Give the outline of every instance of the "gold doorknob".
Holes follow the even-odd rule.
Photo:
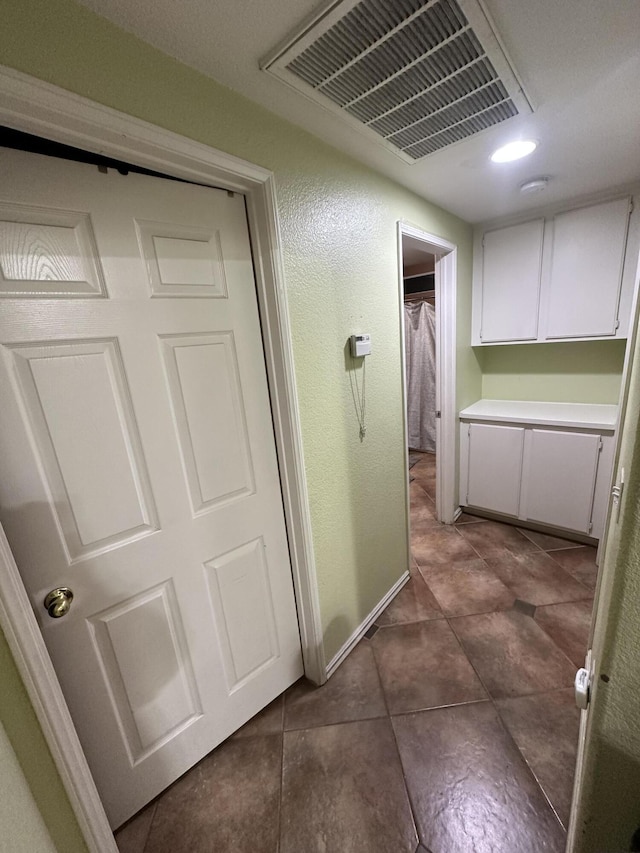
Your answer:
[[[57,588],[48,593],[44,601],[44,606],[47,610],[51,618],[59,618],[65,615],[69,611],[74,595],[71,589],[67,588]]]

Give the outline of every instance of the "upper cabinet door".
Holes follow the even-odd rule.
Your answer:
[[[630,210],[630,198],[626,198],[582,208],[557,215],[553,221],[553,240],[544,339],[551,339],[616,336],[624,260]]]
[[[483,240],[482,296],[480,336],[482,343],[533,340],[537,339],[544,219],[529,222],[485,233]]]

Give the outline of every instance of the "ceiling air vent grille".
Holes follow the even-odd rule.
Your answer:
[[[346,0],[326,8],[262,63],[263,68],[331,109],[409,161],[413,162],[516,115],[533,110],[479,0],[360,0]]]

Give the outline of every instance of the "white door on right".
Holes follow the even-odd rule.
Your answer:
[[[545,429],[533,429],[528,431],[525,458],[521,511],[522,518],[588,534],[591,530],[594,496],[601,440],[598,434]]]

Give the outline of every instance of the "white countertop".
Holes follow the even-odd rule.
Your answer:
[[[606,431],[614,431],[616,423],[618,406],[614,405],[526,401],[500,400],[482,399],[460,411],[460,420],[509,422],[512,423],[537,424],[553,426],[562,426],[580,429],[596,429]]]

